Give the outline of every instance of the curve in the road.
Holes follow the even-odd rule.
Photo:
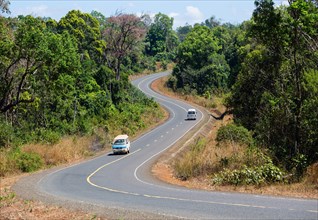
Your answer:
[[[187,103],[169,98],[157,93],[149,87],[152,81],[168,74],[167,72],[150,75],[131,82],[148,96],[153,98],[167,109],[170,113],[170,118],[163,124],[146,134],[131,143],[131,154],[114,156],[110,153],[79,164],[50,173],[41,178],[34,186],[42,193],[73,201],[82,201],[89,204],[97,204],[103,207],[120,207],[126,210],[136,210],[174,218],[199,219],[317,219],[317,200],[312,200],[233,193],[211,192],[200,190],[191,190],[159,181],[151,175],[150,166],[160,155],[197,125],[203,117],[203,112],[198,112],[198,121],[185,121],[186,110],[193,107]],[[130,218],[129,213],[122,218]]]

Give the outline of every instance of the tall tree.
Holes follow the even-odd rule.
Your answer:
[[[183,42],[185,39],[188,33],[191,31],[192,27],[191,25],[187,24],[184,26],[178,27],[176,31],[177,31],[177,34],[179,38],[180,42]]]
[[[204,25],[210,28],[213,28],[221,25],[221,22],[214,17],[216,16],[211,16],[210,18],[205,20],[205,22],[202,22],[201,25]]]
[[[177,79],[177,88],[189,88],[196,91],[200,94],[215,89],[226,87],[226,81],[229,71],[229,67],[225,60],[224,56],[219,54],[220,46],[211,29],[205,26],[196,25],[186,37],[184,41],[178,46],[177,59],[177,64],[173,72],[173,76]],[[185,92],[191,92],[190,90]]]
[[[242,70],[234,87],[232,99],[228,102],[232,104],[235,119],[248,128],[253,130],[260,144],[269,148],[278,160],[284,163],[287,169],[292,169],[296,166],[294,160],[301,164],[306,160],[310,162],[317,160],[318,156],[312,150],[313,143],[317,143],[317,139],[313,138],[312,134],[318,134],[311,129],[315,126],[316,120],[309,121],[307,116],[308,110],[317,104],[313,98],[315,91],[312,87],[316,84],[315,71],[318,67],[318,55],[317,51],[318,33],[318,7],[311,1],[300,0],[290,1],[290,6],[275,7],[273,1],[261,0],[255,2],[256,8],[254,12],[249,34],[251,38],[250,51],[244,60]],[[301,162],[298,158],[303,158]],[[307,138],[311,139],[308,143]]]
[[[121,79],[120,78],[120,67],[125,56],[129,55],[133,51],[135,50],[137,46],[141,43],[145,35],[146,31],[145,27],[140,17],[132,14],[118,14],[107,19],[107,27],[103,33],[103,37],[107,43],[106,52],[107,61],[109,66],[115,71],[117,80]]]
[[[10,13],[9,7],[10,3],[8,0],[0,0],[0,9],[2,12],[3,13]]]
[[[105,48],[105,42],[101,38],[100,25],[97,19],[91,15],[87,13],[83,13],[78,10],[73,10],[68,12],[66,16],[60,19],[58,26],[59,31],[62,32],[65,30],[69,32],[76,39],[78,46],[79,51],[82,55],[82,59],[89,59],[93,60],[98,63],[102,62],[101,61],[101,57]]]
[[[159,13],[155,15],[154,22],[151,24],[146,36],[146,41],[148,44],[146,47],[146,53],[153,56],[157,54],[157,53],[168,52],[174,48],[172,48],[167,46],[167,41],[169,41],[169,39],[173,38],[173,19],[166,15],[161,13]]]
[[[44,64],[47,50],[47,44],[44,30],[45,26],[44,22],[27,15],[21,22],[20,22],[17,29],[14,33],[14,37],[2,36],[1,38],[5,37],[5,40],[1,42],[0,47],[2,61],[0,66],[1,70],[1,85],[0,109],[2,112],[6,112],[21,103],[29,103],[34,101],[34,97],[31,96],[33,92],[31,87],[33,75],[37,74],[40,67]],[[1,19],[5,29],[9,27],[4,24],[4,19]]]

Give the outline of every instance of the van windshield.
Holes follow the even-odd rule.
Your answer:
[[[125,144],[125,139],[117,139],[116,141],[115,139],[114,145],[120,145]]]
[[[189,111],[188,114],[195,114],[195,112],[193,111]]]

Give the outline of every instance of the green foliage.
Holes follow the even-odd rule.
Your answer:
[[[263,165],[258,167],[249,167],[245,166],[239,170],[230,170],[226,169],[219,173],[214,175],[212,179],[212,184],[225,185],[257,185],[274,183],[283,181],[283,172],[277,167],[271,163],[267,163]]]
[[[39,155],[35,153],[29,153],[23,152],[17,155],[17,165],[19,169],[23,172],[31,172],[35,171],[39,169],[43,166],[44,162],[43,161]]]
[[[308,163],[307,156],[306,156],[302,154],[298,154],[296,157],[292,158],[292,164],[294,177],[292,178],[295,179],[297,181],[298,181],[303,177],[304,173],[305,172],[307,167],[308,167]]]
[[[177,31],[177,34],[179,38],[180,42],[183,42],[185,39],[188,33],[191,31],[192,27],[192,26],[187,24],[187,25],[179,27],[178,27],[176,31]]]
[[[173,75],[177,81],[174,85],[188,93],[194,93],[190,90],[196,91],[199,95],[203,95],[207,91],[214,91],[219,89],[223,89],[227,87],[227,80],[230,70],[230,69],[223,55],[218,54],[220,48],[218,40],[210,29],[204,26],[195,26],[187,35],[185,39],[178,47],[177,58],[178,62],[173,71]]]
[[[14,130],[12,126],[8,123],[0,116],[0,122],[1,126],[0,127],[0,149],[4,147],[7,147],[11,145],[14,138],[13,134],[14,132]]]
[[[306,97],[303,104],[302,109],[303,120],[301,122],[301,126],[303,133],[303,143],[305,147],[301,147],[301,153],[307,157],[307,163],[309,164],[313,161],[318,161],[318,153],[317,149],[318,143],[318,110],[317,112],[318,106],[318,70],[308,70],[304,76],[303,89],[304,87],[304,96]]]
[[[32,171],[42,167],[38,154],[15,152],[13,147],[32,142],[40,142],[50,144],[57,143],[62,136],[75,134],[82,135],[90,134],[100,127],[106,128],[107,132],[126,132],[132,135],[149,124],[143,120],[142,115],[152,115],[156,121],[161,117],[158,105],[130,85],[127,73],[141,72],[146,68],[156,70],[155,60],[142,54],[143,49],[142,45],[137,44],[132,47],[129,43],[129,53],[122,61],[121,69],[125,70],[121,75],[121,79],[116,79],[116,73],[110,67],[105,57],[106,40],[102,38],[101,31],[105,31],[107,25],[98,23],[106,21],[104,17],[96,12],[91,15],[77,11],[71,11],[57,23],[51,19],[41,19],[30,16],[15,18],[0,18],[0,114],[0,139],[1,157],[3,154],[5,159],[1,165],[1,175],[12,172],[16,169],[20,169],[26,172]],[[139,18],[135,17],[138,24],[143,25]],[[169,51],[166,56],[171,56]]]
[[[145,43],[146,41],[146,46],[145,50],[147,55],[154,56],[160,53],[173,52],[176,47],[178,44],[178,38],[176,34],[173,30],[172,28],[173,24],[173,19],[166,15],[161,13],[159,13],[155,15],[154,22],[151,24],[146,36]]]
[[[43,165],[43,161],[39,156],[38,154],[32,153],[28,153],[21,151],[21,147],[10,147],[12,148],[0,149],[0,158],[1,156],[0,165],[0,176],[4,176],[8,174],[19,172],[30,172],[35,171],[42,167]]]
[[[38,129],[36,133],[37,137],[35,140],[36,141],[49,144],[54,144],[58,142],[60,140],[61,136],[60,132],[56,131],[54,131],[46,129]]]
[[[317,113],[317,82],[317,63],[318,57],[316,44],[318,37],[318,8],[312,1],[296,0],[288,6],[276,8],[273,1],[261,0],[255,2],[256,8],[253,14],[252,22],[248,28],[248,44],[245,48],[245,56],[241,71],[233,88],[232,95],[228,101],[229,106],[233,111],[235,120],[247,128],[253,131],[259,145],[269,148],[275,159],[274,164],[281,163],[284,168],[293,173],[298,179],[306,166],[317,161]]]
[[[233,142],[238,143],[249,146],[250,147],[254,145],[252,136],[250,132],[245,128],[243,126],[239,126],[234,124],[228,124],[228,125],[220,127],[220,129],[218,129],[216,140],[219,142]]]
[[[177,56],[179,60],[178,65],[181,67],[187,65],[192,68],[199,69],[203,67],[208,63],[210,56],[214,55],[218,52],[220,48],[218,44],[218,40],[214,36],[212,32],[209,28],[202,26],[195,26],[187,36],[185,40],[178,46]]]
[[[91,15],[87,13],[83,13],[78,10],[73,10],[68,12],[66,16],[60,19],[58,25],[58,29],[61,33],[65,30],[69,32],[75,39],[78,45],[79,53],[82,54],[84,59],[92,59],[98,62],[100,57],[101,56],[106,45],[104,41],[101,40],[101,36],[100,27],[99,23],[97,19]]]

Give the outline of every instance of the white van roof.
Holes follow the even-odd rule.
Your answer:
[[[124,134],[126,135],[119,135],[114,138],[114,140],[121,139],[127,139],[128,137],[128,135]]]
[[[194,109],[188,109],[188,113],[190,111],[197,111]]]

